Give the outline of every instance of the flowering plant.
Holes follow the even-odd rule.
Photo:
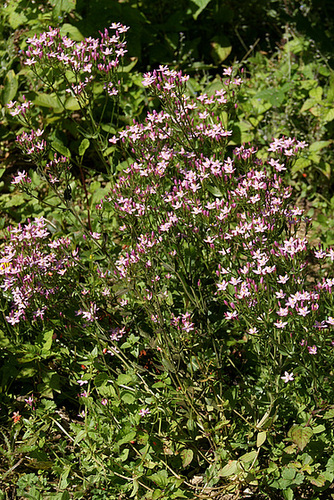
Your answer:
[[[68,431],[57,418],[57,397],[51,406],[37,401],[39,388],[33,389],[36,412],[45,410],[50,427],[57,425],[69,441],[68,446],[79,446],[85,472],[84,487],[86,493],[98,484],[106,488],[109,496],[122,492],[137,498],[191,498],[200,494],[208,497],[217,491],[241,490],[250,485],[259,491],[288,490],[290,497],[300,484],[328,486],[333,479],[331,425],[318,425],[318,418],[332,421],[333,305],[332,294],[334,249],[312,248],[307,239],[310,223],[300,208],[289,202],[293,194],[280,175],[292,165],[299,150],[308,146],[295,138],[274,138],[268,149],[268,160],[257,159],[255,146],[234,144],[229,124],[237,106],[237,91],[243,80],[231,68],[225,69],[220,88],[211,95],[188,95],[187,76],[164,67],[144,75],[143,83],[160,101],[160,110],[149,112],[143,124],[134,122],[110,139],[129,160],[98,205],[79,215],[74,200],[70,206],[57,184],[69,162],[57,157],[46,167],[43,152],[47,146],[35,131],[18,140],[27,154],[32,149],[39,172],[47,178],[73,219],[82,238],[78,254],[67,238],[49,241],[45,220],[10,230],[12,242],[5,247],[3,261],[11,265],[1,270],[2,286],[8,293],[4,305],[8,327],[44,319],[43,328],[68,306],[77,332],[85,332],[86,346],[78,343],[77,362],[64,374],[70,382],[76,412]],[[326,445],[320,467],[309,465],[320,459],[313,447],[320,432]],[[67,40],[60,64],[72,64],[69,50],[80,50]],[[22,172],[13,182],[29,191],[29,178]],[[38,63],[34,56],[47,57],[35,40],[38,53],[27,54],[30,65]],[[75,84],[80,97],[91,84],[80,78]],[[83,74],[100,70],[99,66],[84,60]],[[26,424],[29,437],[37,421],[32,418]],[[67,459],[64,450],[57,455],[58,465]],[[13,287],[22,282],[24,295]],[[56,287],[53,281],[55,276],[61,281]],[[70,485],[66,475],[61,484]],[[45,293],[53,309],[49,311]]]

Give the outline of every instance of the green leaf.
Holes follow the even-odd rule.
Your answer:
[[[26,16],[25,16],[23,12],[17,13],[19,12],[14,11],[12,12],[11,12],[9,16],[8,21],[12,29],[15,30],[20,26],[23,25],[25,25],[28,20]]]
[[[90,142],[87,138],[83,139],[79,146],[79,155],[82,157],[87,149],[89,148]]]
[[[306,427],[296,426],[291,429],[291,438],[293,442],[297,444],[297,445],[301,451],[304,449],[310,440],[313,434],[312,428],[308,427]]]
[[[52,148],[62,155],[68,158],[72,157],[71,156],[71,154],[69,150],[58,138],[54,138],[51,143]]]
[[[327,411],[326,412],[323,417],[325,419],[334,419],[334,408],[331,409]]]
[[[192,0],[190,1],[198,7],[198,8],[193,15],[193,18],[196,20],[199,15],[207,6],[210,2],[212,0]]]
[[[257,444],[256,444],[258,448],[262,446],[262,445],[266,440],[267,435],[266,431],[262,431],[258,433],[257,438]]]
[[[120,374],[117,379],[116,381],[117,385],[129,385],[132,381],[132,376],[128,374]]]
[[[315,99],[311,98],[307,98],[309,99],[306,99],[300,111],[302,114],[305,111],[307,111],[315,105],[316,103]]]
[[[67,36],[73,40],[77,42],[84,40],[84,37],[78,29],[78,28],[70,24],[66,23],[64,23],[60,29],[60,34],[63,36]]]
[[[123,394],[121,396],[122,401],[126,403],[127,404],[133,404],[136,400],[135,396],[131,393],[127,391],[125,392],[123,392]]]
[[[87,100],[84,104],[81,100],[79,105],[78,99],[74,96],[71,95],[70,97],[66,99],[65,106],[66,109],[72,111],[76,111],[80,109],[86,105],[87,103],[88,105],[88,101]]]
[[[258,99],[263,99],[267,101],[273,105],[274,106],[278,107],[282,104],[285,99],[285,93],[281,90],[283,89],[266,89],[254,95],[256,96],[254,97]]]
[[[327,140],[325,141],[316,141],[312,143],[309,147],[309,151],[312,152],[317,152],[324,148],[328,146],[332,143],[332,140]]]
[[[217,64],[221,64],[230,54],[232,50],[232,46],[228,38],[222,35],[213,38],[210,45],[211,45],[211,55],[216,65]]]
[[[258,453],[258,452],[254,450],[252,451],[247,453],[243,455],[239,458],[240,461],[244,463],[248,463],[251,462],[257,457]]]
[[[83,429],[79,431],[74,441],[73,446],[75,446],[82,440],[86,437],[86,431],[87,430]]]
[[[239,469],[239,466],[237,460],[232,460],[222,468],[218,473],[220,477],[227,477],[233,475],[237,473]]]
[[[320,475],[316,478],[311,478],[310,481],[313,485],[320,488],[324,486],[326,482],[326,476],[325,478],[322,474],[318,474]]]
[[[122,438],[118,441],[118,445],[121,446],[123,444],[129,443],[129,442],[134,440],[136,436],[136,431],[131,431],[128,433]]]
[[[6,75],[4,81],[4,87],[2,93],[2,103],[4,106],[6,105],[15,98],[17,92],[18,86],[18,79],[13,70],[10,70]]]
[[[316,434],[322,433],[322,432],[326,431],[326,427],[324,425],[321,424],[317,425],[318,426],[312,428],[313,433]]]
[[[186,467],[192,462],[193,458],[193,451],[190,449],[183,449],[180,454],[182,459],[182,465],[184,468]]]
[[[293,500],[294,496],[293,490],[290,488],[288,488],[283,492],[284,500]]]
[[[53,336],[54,332],[53,330],[49,330],[43,333],[43,341],[42,350],[48,352],[49,352],[52,346]]]
[[[324,123],[327,123],[333,120],[334,120],[334,108],[330,108],[325,114],[323,119]]]
[[[296,173],[304,169],[310,165],[311,164],[311,160],[306,158],[298,158],[295,162],[291,170],[292,173]]]
[[[222,197],[223,195],[223,194],[218,187],[210,185],[209,185],[206,187],[208,191],[216,197]]]
[[[61,103],[57,97],[56,94],[37,94],[33,101],[36,106],[51,108],[53,108],[61,111],[62,107]]]
[[[164,488],[167,486],[168,482],[168,474],[166,470],[162,470],[149,476],[149,479],[153,481],[158,486],[162,488]]]
[[[315,101],[319,102],[321,101],[323,92],[323,88],[319,86],[319,87],[314,88],[310,90],[309,94],[311,98],[315,99]]]

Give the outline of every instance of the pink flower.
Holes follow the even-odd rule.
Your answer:
[[[317,354],[317,348],[314,344],[311,348],[311,346],[308,346],[308,348],[309,354],[313,355]]]
[[[285,371],[283,376],[281,376],[281,379],[284,380],[285,383],[288,383],[289,381],[293,381],[294,379],[293,373],[290,373],[290,374],[286,371]]]

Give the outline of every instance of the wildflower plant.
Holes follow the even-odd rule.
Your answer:
[[[4,294],[3,307],[8,330],[39,321],[45,330],[60,314],[85,341],[75,344],[75,361],[64,375],[69,380],[75,415],[67,429],[59,418],[58,395],[50,406],[39,400],[38,387],[33,391],[36,416],[17,421],[16,425],[25,425],[29,437],[41,406],[47,411],[48,429],[60,428],[66,443],[56,454],[57,469],[63,471],[65,462],[82,481],[83,496],[101,486],[110,498],[119,493],[138,498],[193,498],[198,494],[209,497],[215,492],[240,491],[249,486],[270,495],[273,488],[288,492],[289,498],[300,485],[326,489],[334,478],[332,426],[333,412],[333,271],[334,249],[309,246],[307,235],[311,224],[299,207],[291,203],[292,193],[282,177],[291,167],[299,151],[308,145],[296,138],[278,137],[268,145],[268,160],[258,159],[254,145],[234,145],[231,127],[242,77],[231,68],[224,70],[220,88],[211,95],[189,95],[186,75],[163,66],[144,75],[143,83],[160,103],[159,110],[148,112],[144,123],[134,122],[109,139],[127,159],[108,193],[88,212],[66,202],[65,193],[48,177],[67,214],[72,214],[81,238],[78,253],[66,237],[50,240],[45,220],[10,229],[11,243],[5,246],[0,275]],[[56,157],[48,168],[41,153],[48,147],[33,130],[18,140],[27,154],[34,144],[33,158],[41,175],[59,179],[68,171],[69,159]],[[68,81],[79,103],[91,85],[100,63],[82,60],[77,81]],[[27,57],[32,66],[45,55],[36,38]],[[69,463],[65,448],[79,447],[80,469]],[[67,38],[59,64],[74,65],[67,50],[75,47]],[[12,181],[29,192],[29,179],[23,171]],[[74,488],[67,473],[59,472],[64,490]],[[64,336],[64,347],[76,338]]]

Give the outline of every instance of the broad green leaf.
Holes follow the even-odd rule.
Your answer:
[[[334,108],[330,108],[325,114],[323,119],[324,123],[327,123],[333,120],[334,120]]]
[[[267,101],[272,104],[272,105],[277,107],[281,105],[283,102],[285,98],[285,93],[281,90],[283,89],[266,89],[254,95],[256,96],[254,97],[258,99],[263,99]]]
[[[320,102],[322,97],[323,92],[323,88],[319,86],[319,87],[314,88],[310,90],[309,94],[311,98],[315,99],[315,101]]]
[[[186,467],[192,462],[193,458],[193,451],[190,449],[183,449],[180,454],[182,459],[182,465],[184,468]]]
[[[51,108],[53,108],[61,111],[62,107],[61,103],[57,97],[56,94],[37,94],[33,101],[36,106]]]
[[[211,45],[211,55],[213,59],[216,64],[221,64],[230,54],[232,50],[232,47],[230,42],[228,38],[224,36],[218,36],[213,38],[210,45]]]
[[[292,467],[284,467],[282,471],[282,478],[286,480],[290,480],[290,481],[295,478],[296,473],[296,469]]]
[[[323,417],[325,419],[334,419],[334,408],[331,409],[327,411],[326,412]],[[333,455],[333,459],[334,461],[334,457]]]
[[[258,448],[262,446],[262,444],[266,441],[267,435],[266,431],[262,431],[258,433],[257,438],[257,446]]]
[[[135,431],[131,431],[127,434],[116,443],[120,446],[123,444],[129,443],[129,442],[134,440],[136,436],[136,432]]]
[[[317,152],[324,148],[325,147],[329,146],[332,142],[332,140],[328,140],[324,141],[316,141],[312,143],[309,147],[309,151],[312,152]]]
[[[167,486],[168,482],[168,474],[166,470],[162,470],[158,472],[151,475],[149,478],[151,480],[160,487],[163,488]]]
[[[295,426],[295,427],[291,429],[291,438],[297,445],[301,451],[304,449],[310,440],[313,434],[312,428],[308,427]]]
[[[18,79],[13,70],[10,70],[6,75],[4,81],[4,87],[2,93],[2,103],[4,106],[6,105],[15,98],[17,92],[18,86]]]
[[[307,98],[309,99],[306,99],[301,109],[300,110],[301,113],[305,111],[311,110],[309,109],[316,104],[316,103],[315,99],[311,98]]]
[[[68,158],[72,157],[71,156],[71,154],[69,150],[58,138],[54,138],[51,143],[52,148],[62,155]]]
[[[47,352],[50,351],[52,344],[52,339],[54,332],[53,330],[49,330],[43,333],[43,343],[42,350]]]
[[[136,400],[135,396],[131,393],[127,391],[128,392],[124,392],[121,396],[122,401],[127,404],[133,404]]]
[[[307,167],[311,164],[311,160],[310,159],[302,158],[298,158],[295,162],[291,170],[292,173],[296,173],[303,169]]]
[[[24,25],[25,25],[28,19],[27,18],[23,12],[17,13],[19,12],[14,11],[10,13],[8,20],[10,25],[13,30],[16,30],[19,26]]]
[[[79,431],[74,441],[73,446],[75,446],[82,440],[86,437],[86,433],[87,434],[85,429],[83,429]]]
[[[320,488],[324,486],[326,482],[326,476],[325,478],[322,474],[318,474],[320,475],[316,478],[310,478],[310,483],[317,487],[321,487]]]
[[[237,460],[232,460],[227,464],[219,471],[218,475],[221,477],[227,477],[233,475],[237,473],[239,469]]]
[[[317,425],[318,426],[312,428],[313,433],[316,434],[322,433],[322,432],[326,431],[326,427],[324,425],[321,424]]]
[[[77,98],[76,97],[71,95],[70,97],[66,99],[65,106],[66,109],[72,111],[76,111],[84,107],[88,104],[88,101],[84,103],[81,101],[80,100],[80,105]]]
[[[248,463],[251,462],[257,457],[258,453],[258,452],[254,450],[252,451],[247,453],[243,455],[239,458],[240,461],[244,463]]]
[[[199,15],[207,6],[210,2],[212,0],[192,0],[190,1],[198,7],[198,8],[193,15],[193,18],[196,20]]]
[[[117,385],[129,385],[132,381],[132,376],[128,374],[120,374],[117,379],[116,381]]]
[[[84,40],[84,37],[78,29],[74,26],[70,24],[66,23],[64,23],[61,28],[59,33],[63,36],[65,35],[77,42]]]
[[[286,491],[283,491],[284,500],[293,500],[294,498],[294,493],[292,489],[291,488],[287,488],[287,489],[284,490]]]
[[[90,142],[87,138],[83,139],[79,146],[79,155],[82,156],[84,155],[85,151],[89,148]]]

